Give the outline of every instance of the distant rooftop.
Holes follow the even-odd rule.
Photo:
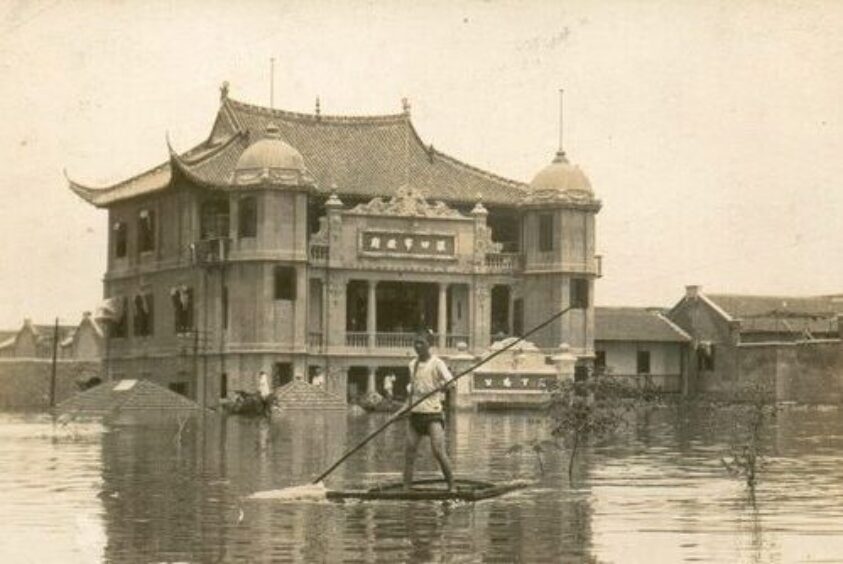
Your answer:
[[[202,409],[197,403],[181,395],[146,380],[122,379],[122,380],[105,382],[65,400],[57,406],[57,411],[61,413],[92,415],[114,415],[120,412],[167,412],[190,411]]]
[[[283,411],[310,410],[344,410],[348,407],[343,399],[318,387],[297,379],[279,388],[275,392],[278,407]]]
[[[652,342],[690,342],[690,336],[664,316],[660,310],[649,308],[621,307],[595,307],[595,341],[629,341]]]

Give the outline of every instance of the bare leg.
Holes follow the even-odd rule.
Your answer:
[[[455,490],[453,475],[450,461],[447,455],[445,445],[445,436],[443,427],[440,422],[434,421],[429,424],[428,433],[430,437],[433,454],[438,463],[451,491]]]
[[[419,441],[421,437],[419,435],[408,421],[405,448],[405,460],[403,476],[404,488],[410,490],[413,480],[415,458]]]

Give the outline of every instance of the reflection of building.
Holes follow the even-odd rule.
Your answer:
[[[687,361],[687,348],[690,341],[689,335],[657,310],[628,307],[596,307],[595,312],[595,368],[617,377],[628,377],[639,382],[647,382],[666,392],[683,392],[684,373]]]
[[[688,286],[684,297],[667,313],[668,317],[691,336],[691,352],[688,372],[691,391],[731,395],[750,385],[762,383],[778,400],[794,400],[810,402],[836,402],[843,399],[843,353],[839,336],[838,319],[843,310],[843,299],[839,296],[792,297],[705,294],[699,286]]]
[[[565,315],[530,339],[547,352],[566,341],[586,368],[593,356],[593,283],[600,269],[594,246],[595,215],[600,207],[585,176],[562,152],[528,184],[509,180],[464,164],[422,142],[411,123],[408,104],[401,114],[370,117],[341,117],[295,113],[248,105],[230,99],[224,86],[219,111],[208,139],[182,154],[171,150],[170,161],[113,186],[96,190],[71,182],[71,188],[86,201],[109,211],[110,239],[104,292],[113,313],[109,362],[112,375],[145,377],[185,389],[206,404],[236,388],[252,388],[258,370],[272,370],[276,386],[320,368],[326,374],[326,389],[344,396],[348,390],[372,391],[378,375],[397,373],[396,390],[402,390],[413,331],[424,325],[434,330],[439,354],[447,356],[463,341],[474,351],[486,350],[493,338],[519,333],[573,302],[588,304]]]

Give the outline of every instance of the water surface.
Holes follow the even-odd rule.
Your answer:
[[[753,500],[742,482],[726,474],[720,462],[727,430],[719,414],[666,408],[640,414],[617,438],[583,451],[569,483],[565,453],[549,452],[545,457],[543,474],[530,450],[512,454],[509,447],[547,436],[546,422],[536,413],[459,413],[449,426],[449,446],[459,475],[488,481],[534,478],[537,485],[524,491],[475,504],[376,502],[342,504],[248,499],[252,493],[306,483],[382,422],[383,415],[350,417],[344,414],[307,414],[264,421],[213,416],[191,420],[180,435],[176,419],[117,426],[74,421],[63,425],[37,414],[0,414],[0,562],[238,562],[407,561],[488,562],[539,561],[654,562],[778,562],[843,560],[843,412],[835,409],[791,409],[781,412],[764,437],[769,459]],[[331,475],[326,485],[335,488],[399,479],[403,428],[394,425]],[[426,448],[418,464],[419,477],[434,475],[435,465]]]

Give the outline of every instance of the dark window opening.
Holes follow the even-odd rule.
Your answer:
[[[123,338],[127,337],[128,329],[128,299],[125,297],[119,299],[119,311],[116,312],[116,317],[111,328],[111,337],[116,338]]]
[[[606,351],[602,350],[595,350],[595,368],[605,372],[606,364]]]
[[[650,374],[651,369],[650,362],[650,351],[637,351],[637,360],[636,364],[637,368],[637,374]]]
[[[293,368],[291,363],[274,363],[272,381],[273,388],[278,388],[292,382],[293,378]]]
[[[216,199],[203,202],[201,206],[200,217],[200,234],[202,239],[228,238],[229,234],[229,204],[227,199]]]
[[[577,309],[587,309],[589,306],[589,279],[573,278],[570,283],[570,307]]]
[[[295,300],[296,292],[296,272],[294,267],[284,267],[280,266],[275,268],[274,275],[274,294],[276,300]]]
[[[554,251],[554,214],[541,214],[538,216],[539,224],[539,251],[542,252]]]
[[[127,254],[128,225],[124,222],[115,222],[113,227],[114,243],[114,254],[115,258],[124,258]]]
[[[509,336],[510,328],[509,310],[510,296],[510,290],[509,286],[503,285],[496,285],[492,287],[491,296],[491,334],[493,340],[499,340]]]
[[[715,368],[715,350],[714,345],[706,343],[702,343],[697,350],[698,370],[713,371]]]
[[[241,238],[256,237],[257,231],[257,199],[253,196],[244,197],[239,200],[238,225],[238,236]]]
[[[220,381],[220,398],[228,398],[228,377],[227,373],[222,373]]]
[[[171,296],[173,304],[175,332],[178,334],[190,332],[193,328],[194,322],[194,308],[193,289],[185,287],[171,289]]]
[[[155,246],[155,214],[154,210],[143,209],[139,212],[138,225],[138,248],[139,252],[146,252],[154,250]]]
[[[137,336],[150,336],[153,332],[153,295],[150,293],[135,296],[134,303],[134,334]]]
[[[173,382],[168,384],[168,388],[172,391],[186,397],[188,396],[188,382]]]

